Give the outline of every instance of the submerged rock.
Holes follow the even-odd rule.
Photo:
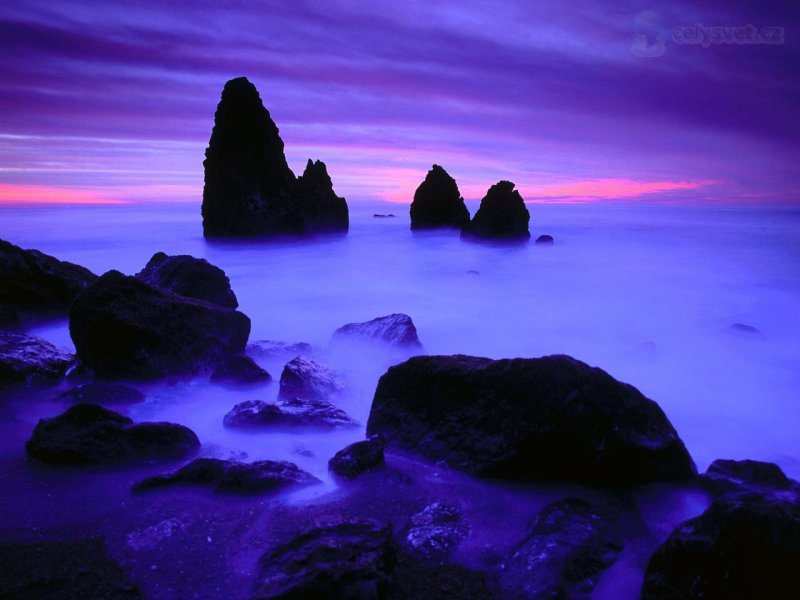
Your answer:
[[[39,421],[26,445],[26,451],[32,457],[46,463],[63,464],[87,464],[106,465],[181,458],[196,452],[199,447],[199,440],[191,430],[181,425],[170,423],[142,423],[134,425],[132,420],[117,413],[92,404],[76,404],[59,416]]]
[[[396,347],[407,349],[422,349],[412,318],[402,313],[396,313],[387,316],[379,317],[370,321],[361,323],[351,323],[343,326],[336,330],[333,335],[334,340],[354,339],[363,341],[380,342]]]
[[[230,281],[223,270],[211,264],[205,260],[186,255],[169,256],[162,252],[158,252],[152,257],[143,270],[135,275],[138,279],[154,287],[184,296],[236,309],[238,305],[238,301],[230,285]]]
[[[477,475],[518,480],[554,479],[600,484],[634,484],[694,477],[696,469],[685,447],[660,407],[631,386],[619,382],[603,371],[566,356],[503,360],[458,355],[454,356],[418,356],[387,370],[378,383],[367,426],[367,434],[382,433],[389,445],[412,450],[457,469]]]
[[[515,185],[509,181],[500,181],[489,189],[486,195],[482,200],[479,208],[470,222],[462,229],[462,238],[469,239],[482,239],[504,241],[526,241],[530,238],[529,227],[530,215],[519,192],[514,189]]]
[[[144,400],[145,396],[141,391],[131,386],[117,383],[96,381],[80,385],[64,392],[59,395],[57,399],[60,400],[78,403],[99,404],[127,404],[139,402]]]
[[[593,506],[583,500],[569,498],[549,504],[531,521],[523,537],[500,566],[500,584],[503,598],[589,598],[600,573],[615,562],[624,545],[614,529],[618,517],[615,510]]]
[[[286,364],[281,374],[279,398],[290,400],[297,398],[301,398],[305,400],[326,400],[331,396],[343,391],[343,385],[336,373],[331,369],[303,356],[297,356]]]
[[[256,87],[243,76],[226,82],[215,115],[215,122],[204,162],[205,176],[202,211],[204,236],[208,238],[310,234],[329,232],[346,232],[350,223],[346,201],[335,194],[324,163],[309,161],[302,176],[297,180],[287,163],[278,129],[264,106]]]
[[[249,343],[247,347],[247,353],[254,356],[269,358],[291,358],[299,355],[308,356],[314,353],[314,348],[310,344],[302,342],[298,343],[291,343],[283,341],[263,340],[260,340]]]
[[[541,245],[550,245],[554,244],[554,238],[550,235],[544,234],[537,237],[534,244]]]
[[[411,229],[416,230],[440,228],[452,228],[461,229],[469,223],[470,215],[454,179],[440,165],[433,165],[427,176],[417,189],[410,207]]]
[[[740,323],[735,323],[723,330],[724,333],[734,334],[738,334],[746,336],[758,336],[762,335],[762,332],[756,328],[752,326]]]
[[[218,492],[259,493],[264,492],[275,492],[289,488],[319,483],[319,480],[290,462],[265,460],[247,463],[211,458],[198,458],[173,473],[147,478],[135,486],[135,490],[146,490],[173,484],[197,484],[209,486]]]
[[[267,428],[271,427],[308,428],[318,428],[327,429],[358,426],[358,424],[342,410],[324,400],[309,400],[294,398],[272,403],[259,400],[247,401],[237,404],[225,416],[223,422],[226,427],[235,428]]]
[[[366,440],[356,442],[339,451],[329,460],[328,467],[333,474],[344,479],[354,479],[369,471],[384,466],[384,455],[385,439],[380,435],[374,435]]]
[[[272,380],[271,375],[257,364],[249,357],[245,355],[232,355],[223,359],[213,372],[210,379],[214,383],[244,385],[249,384],[266,383]]]
[[[229,355],[243,352],[249,335],[251,321],[244,314],[229,308],[173,294],[153,287],[133,277],[127,277],[116,271],[109,271],[77,297],[70,310],[70,333],[82,365],[89,368],[100,378],[154,378],[195,373],[210,368]]]
[[[347,520],[338,519],[309,530],[287,543],[264,554],[259,561],[260,571],[252,596],[254,600],[301,598],[373,599],[386,597],[396,559],[396,552],[392,539],[392,527],[368,520],[356,519]]]
[[[40,383],[53,383],[62,378],[70,367],[75,364],[75,355],[59,349],[45,340],[37,337],[14,333],[0,331],[0,388],[12,385],[28,385]]]
[[[418,513],[411,517],[411,524],[406,534],[406,542],[411,552],[428,559],[440,559],[452,553],[467,536],[468,528],[464,522],[461,512],[456,508],[446,503],[434,502]]]

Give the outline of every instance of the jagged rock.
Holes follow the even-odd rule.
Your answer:
[[[374,342],[382,342],[394,347],[416,350],[422,348],[417,332],[412,320],[408,315],[398,313],[376,318],[367,322],[346,324],[335,331],[333,335],[334,340],[353,339]]]
[[[534,244],[541,245],[550,245],[554,244],[554,238],[550,235],[544,234],[537,237]]]
[[[301,398],[305,400],[325,400],[343,390],[343,385],[336,373],[331,369],[303,356],[297,356],[286,364],[281,374],[279,398],[290,400],[297,398]]]
[[[290,462],[265,460],[247,463],[211,458],[198,458],[173,473],[147,478],[135,486],[134,490],[141,491],[174,484],[199,484],[209,486],[218,492],[259,493],[264,492],[273,492],[318,483],[319,480]]]
[[[186,255],[169,256],[162,252],[157,252],[149,261],[143,270],[135,275],[138,279],[154,287],[184,296],[232,308],[238,308],[238,301],[230,285],[230,281],[223,270],[211,264],[205,260]]]
[[[70,367],[75,363],[75,355],[59,349],[45,340],[37,337],[14,333],[0,331],[0,388],[5,386],[44,383],[53,383],[62,378]]]
[[[105,599],[138,600],[145,597],[130,581],[120,566],[107,555],[104,538],[87,538],[74,541],[60,542],[13,543],[0,545],[0,597],[11,600],[33,600],[50,599],[54,600]]]
[[[406,535],[406,541],[409,548],[412,552],[427,559],[440,559],[452,553],[466,537],[468,530],[461,513],[458,509],[446,503],[434,502],[418,513],[411,517],[411,524]]]
[[[210,382],[225,384],[247,384],[266,383],[272,380],[271,375],[257,364],[250,357],[243,355],[233,355],[224,358],[211,375]]]
[[[601,484],[634,484],[694,477],[696,469],[683,443],[659,406],[630,385],[620,383],[603,371],[566,356],[503,360],[458,355],[454,356],[418,356],[389,369],[378,382],[367,426],[367,434],[382,433],[390,446],[412,450],[474,475],[520,480],[552,479]]]
[[[646,570],[641,596],[644,600],[669,598],[746,599],[765,598],[787,600],[800,598],[800,580],[797,575],[800,558],[800,484],[788,478],[776,465],[751,461],[715,461],[702,478],[716,497],[704,513],[679,525],[653,555]]]
[[[309,400],[295,398],[287,400],[282,400],[277,403],[268,403],[260,400],[248,401],[237,404],[225,416],[223,422],[226,427],[237,428],[281,428],[285,427],[296,428],[320,428],[327,429],[358,426],[356,422],[343,411],[326,401],[322,400]]]
[[[290,358],[300,355],[307,356],[314,353],[314,348],[309,344],[301,342],[299,343],[291,343],[282,341],[264,340],[260,340],[249,343],[247,347],[247,353],[254,356],[269,358]]]
[[[86,383],[61,393],[57,399],[77,403],[100,404],[128,404],[143,401],[145,396],[140,390],[127,385],[116,383],[96,381]]]
[[[454,228],[461,229],[469,223],[470,215],[454,179],[440,165],[434,165],[416,191],[410,209],[411,229],[416,230],[440,228]]]
[[[593,506],[583,500],[569,498],[547,505],[529,524],[523,537],[500,566],[500,585],[503,598],[515,599],[542,598],[589,598],[600,573],[615,562],[624,545],[621,539],[613,530],[617,520],[617,512],[610,508]]]
[[[177,295],[152,287],[133,277],[127,277],[116,271],[109,271],[78,296],[70,309],[70,333],[82,365],[89,368],[100,378],[157,378],[169,375],[183,375],[209,369],[227,356],[243,352],[249,335],[251,321],[244,314],[229,308]]]
[[[36,250],[25,250],[0,239],[0,314],[0,324],[12,325],[29,317],[64,316],[70,304],[78,294],[98,277],[86,268],[68,262],[64,262]]]
[[[396,559],[396,550],[392,541],[392,527],[367,520],[354,519],[348,520],[337,519],[305,532],[288,543],[264,554],[259,561],[260,571],[252,598],[256,600],[270,600],[296,598],[375,599],[385,597],[391,582],[391,575]]]
[[[196,452],[199,447],[199,440],[191,430],[183,426],[170,423],[142,423],[134,425],[132,420],[117,413],[92,404],[76,404],[59,416],[39,421],[26,445],[26,450],[30,456],[46,463],[67,464],[92,464],[105,465],[181,458]]]
[[[297,180],[286,162],[283,142],[254,85],[243,76],[226,82],[215,116],[215,122],[204,162],[205,180],[202,209],[204,234],[207,238],[309,234],[337,231],[346,232],[350,223],[346,201],[335,194],[324,163],[310,160],[303,175]]]
[[[512,182],[506,181],[500,181],[489,189],[486,196],[482,200],[478,210],[472,219],[462,230],[462,238],[469,239],[484,239],[504,241],[526,241],[531,237],[528,229],[530,216],[522,198]]]
[[[344,479],[354,479],[369,471],[384,466],[384,455],[385,439],[380,435],[374,435],[367,439],[351,444],[338,452],[329,460],[328,467],[333,474]]]

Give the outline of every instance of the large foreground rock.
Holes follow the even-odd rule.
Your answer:
[[[469,223],[470,215],[454,179],[440,165],[434,165],[427,174],[425,179],[417,189],[410,207],[411,230],[417,230],[443,228],[452,228],[461,229]]]
[[[225,416],[223,422],[226,427],[235,428],[257,429],[262,428],[296,428],[329,429],[345,427],[354,427],[358,425],[347,413],[328,402],[323,400],[308,400],[297,398],[291,398],[272,403],[259,400],[247,401],[235,405]]]
[[[400,313],[379,317],[367,322],[346,324],[334,332],[333,339],[339,341],[350,340],[385,343],[390,346],[405,349],[416,350],[422,348],[416,329],[410,316]]]
[[[396,557],[396,551],[392,541],[392,525],[381,525],[371,520],[348,520],[335,520],[306,532],[286,544],[268,552],[260,560],[260,572],[252,598],[262,600],[301,598],[373,599],[386,597]]]
[[[55,383],[64,376],[67,371],[75,362],[75,355],[59,349],[45,340],[37,337],[14,333],[0,331],[0,388],[5,386],[44,383]]]
[[[296,235],[347,231],[349,224],[348,208],[344,199],[335,194],[324,163],[309,161],[303,175],[297,179],[289,167],[284,154],[284,146],[277,127],[266,110],[255,86],[242,76],[226,82],[215,116],[215,122],[204,162],[205,176],[202,211],[204,236],[210,238],[257,236]]]
[[[800,578],[797,571],[800,566],[800,484],[787,478],[776,465],[751,461],[714,461],[703,478],[716,497],[702,515],[679,525],[652,557],[646,571],[642,594],[642,599],[704,598],[710,600],[769,599],[786,600],[800,598]]]
[[[117,413],[92,404],[76,404],[57,417],[39,421],[26,445],[26,450],[30,456],[46,463],[63,464],[91,464],[104,465],[143,462],[165,459],[175,459],[185,457],[197,451],[199,444],[197,436],[189,429],[181,425],[169,423],[142,423],[134,425],[131,419]]]
[[[310,400],[326,400],[330,397],[342,391],[344,387],[340,379],[332,369],[303,356],[297,356],[286,364],[281,374],[280,383],[279,397],[288,400],[299,398]]]
[[[109,271],[77,297],[70,310],[70,333],[82,364],[92,369],[100,378],[155,378],[193,373],[211,368],[226,356],[244,351],[250,329],[250,319],[243,314],[232,309],[166,292],[148,285],[133,277],[127,277],[116,271]]]
[[[368,422],[367,434],[383,433],[389,445],[412,450],[472,474],[518,480],[552,479],[601,484],[634,484],[694,477],[695,467],[681,440],[658,405],[630,386],[619,382],[603,371],[564,355],[533,359],[496,360],[458,355],[454,356],[418,356],[387,370],[378,383]]]
[[[526,241],[530,238],[529,227],[530,215],[519,192],[514,189],[515,185],[509,181],[500,181],[489,189],[486,195],[482,200],[478,210],[470,222],[462,229],[462,238],[478,240],[482,239],[502,241]]]
[[[169,256],[162,252],[157,252],[149,261],[143,270],[136,274],[137,278],[151,286],[184,296],[232,308],[238,308],[238,301],[230,285],[230,281],[223,270],[211,264],[205,260],[186,255]]]

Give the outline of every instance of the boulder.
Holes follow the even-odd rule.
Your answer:
[[[534,244],[541,245],[550,245],[554,244],[554,238],[550,235],[544,234],[537,237]]]
[[[343,385],[336,373],[331,369],[303,356],[297,356],[286,364],[281,374],[279,398],[290,400],[297,398],[301,398],[305,400],[325,400],[343,390]]]
[[[324,400],[308,400],[295,398],[287,400],[282,400],[277,403],[269,403],[259,400],[247,401],[237,404],[225,416],[223,422],[226,427],[235,428],[300,428],[331,429],[345,427],[354,427],[359,424],[348,416],[345,412]]]
[[[476,240],[484,239],[489,240],[526,242],[530,238],[529,227],[530,215],[519,192],[514,189],[515,185],[509,181],[500,181],[489,189],[486,196],[482,200],[479,208],[472,219],[462,230],[462,238]]]
[[[251,493],[274,492],[296,487],[319,483],[319,480],[290,462],[265,460],[248,463],[210,458],[198,458],[181,468],[169,474],[150,477],[137,484],[134,489],[140,491],[176,484],[197,484],[211,487],[218,492]]]
[[[459,191],[455,180],[439,165],[433,165],[427,176],[417,189],[410,207],[411,229],[416,230],[443,228],[450,228],[461,229],[469,223],[470,217],[469,212]]]
[[[212,373],[210,380],[214,383],[225,384],[242,385],[262,383],[266,383],[272,380],[271,375],[257,364],[253,359],[245,355],[238,354],[225,357]]]
[[[328,469],[336,476],[343,479],[354,479],[367,472],[380,467],[384,465],[384,453],[385,441],[381,435],[375,435],[365,440],[356,442],[339,451],[329,460]]]
[[[131,419],[117,413],[92,404],[76,404],[59,416],[48,419],[41,419],[34,429],[31,437],[26,444],[26,451],[32,457],[46,463],[63,464],[87,464],[106,465],[183,458],[197,451],[199,447],[199,439],[191,430],[181,425],[169,423],[142,423],[134,425]]]
[[[102,404],[128,404],[143,401],[145,396],[141,391],[131,386],[118,383],[95,381],[72,388],[60,394],[56,399],[75,403]]]
[[[302,342],[298,343],[291,343],[282,341],[264,340],[259,340],[247,344],[247,352],[249,355],[266,358],[273,358],[288,359],[299,355],[308,356],[314,353],[314,348],[310,344]]]
[[[406,535],[406,544],[411,552],[426,559],[441,559],[452,553],[462,542],[468,534],[468,528],[464,522],[461,512],[456,508],[448,504],[440,502],[435,502],[425,507],[421,512],[411,516],[411,523]]]
[[[208,369],[227,356],[243,352],[249,335],[251,321],[244,314],[229,308],[169,293],[146,284],[135,277],[127,277],[116,271],[109,271],[78,296],[70,309],[70,333],[81,363],[101,378],[158,378],[166,376],[191,374]]]
[[[14,333],[0,331],[0,388],[13,385],[28,385],[42,383],[54,383],[63,377],[69,368],[75,364],[75,355],[59,349],[45,340],[37,337]]]
[[[25,250],[0,239],[0,318],[7,325],[12,325],[28,317],[63,316],[76,296],[98,277],[83,267],[67,262],[63,262],[51,256],[35,250]]]
[[[715,497],[705,513],[679,525],[653,555],[646,570],[641,597],[646,600],[668,598],[745,599],[765,598],[787,600],[800,597],[800,580],[797,575],[800,558],[800,484],[788,478],[776,465],[751,461],[715,461],[702,478]]]
[[[502,597],[511,599],[544,598],[589,598],[601,572],[615,563],[624,545],[614,530],[617,519],[617,511],[607,507],[596,507],[580,499],[568,498],[547,505],[529,524],[523,536],[500,566],[499,575]]]
[[[135,275],[138,279],[154,287],[180,295],[235,309],[238,305],[238,301],[230,285],[230,281],[223,270],[211,264],[205,260],[186,255],[169,256],[162,252],[157,252],[149,261],[143,270]]]
[[[372,599],[386,597],[396,559],[396,552],[392,539],[392,526],[361,519],[334,519],[329,522],[309,530],[283,545],[271,550],[262,556],[259,562],[260,572],[252,596],[254,600],[301,598]]]
[[[202,210],[205,238],[220,238],[309,234],[347,231],[349,223],[348,209],[345,200],[335,194],[324,163],[309,161],[303,174],[298,180],[287,164],[279,131],[265,107],[255,86],[243,76],[226,82],[215,115],[215,121],[204,163],[205,181]]]
[[[617,381],[603,371],[566,356],[500,360],[458,355],[454,356],[418,356],[389,369],[379,380],[368,421],[367,434],[383,433],[389,446],[408,449],[474,475],[519,480],[560,480],[599,484],[634,484],[692,478],[696,469],[685,447],[660,407],[631,386]]]
[[[380,317],[367,322],[346,324],[335,331],[333,335],[333,340],[347,340],[345,339],[384,343],[394,347],[415,350],[421,350],[422,346],[419,340],[416,328],[412,320],[408,315],[398,313]]]

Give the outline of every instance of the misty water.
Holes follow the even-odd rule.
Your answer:
[[[252,356],[277,379],[269,385],[237,390],[210,384],[208,378],[147,384],[145,402],[119,408],[135,420],[175,421],[193,428],[203,444],[201,455],[227,458],[291,460],[324,481],[282,500],[309,503],[338,489],[327,473],[327,460],[340,448],[363,437],[375,383],[387,367],[408,357],[385,349],[332,345],[330,336],[339,326],[397,312],[411,315],[427,354],[469,354],[498,358],[569,354],[633,385],[662,407],[702,471],[716,458],[755,459],[778,463],[790,477],[800,478],[800,401],[800,210],[787,208],[530,205],[532,235],[552,234],[556,245],[493,246],[462,242],[456,232],[411,234],[406,204],[351,203],[351,232],[343,238],[298,242],[207,243],[203,238],[198,205],[139,205],[0,209],[0,238],[85,266],[99,274],[113,268],[132,275],[157,251],[201,257],[226,270],[243,312],[252,319],[251,339],[311,343],[315,359],[341,372],[347,389],[335,402],[363,426],[334,432],[243,433],[223,428],[222,416],[241,400],[275,400],[279,375],[287,357]],[[23,445],[39,418],[61,413],[67,405],[52,399],[67,386],[12,396],[0,411],[0,449],[2,460],[2,532],[13,537],[30,528],[48,530],[73,522],[94,530],[98,503],[125,503],[132,475],[70,471],[55,473],[27,461]],[[644,488],[637,502],[661,539],[676,522],[702,511],[703,501],[693,494]],[[523,523],[550,494],[543,489],[510,489],[439,473],[472,490],[490,489],[509,516]],[[641,559],[612,568],[611,583],[599,586],[595,596],[622,597],[637,590]],[[66,320],[33,327],[30,332],[72,350]],[[374,218],[373,213],[394,213],[395,218]]]

